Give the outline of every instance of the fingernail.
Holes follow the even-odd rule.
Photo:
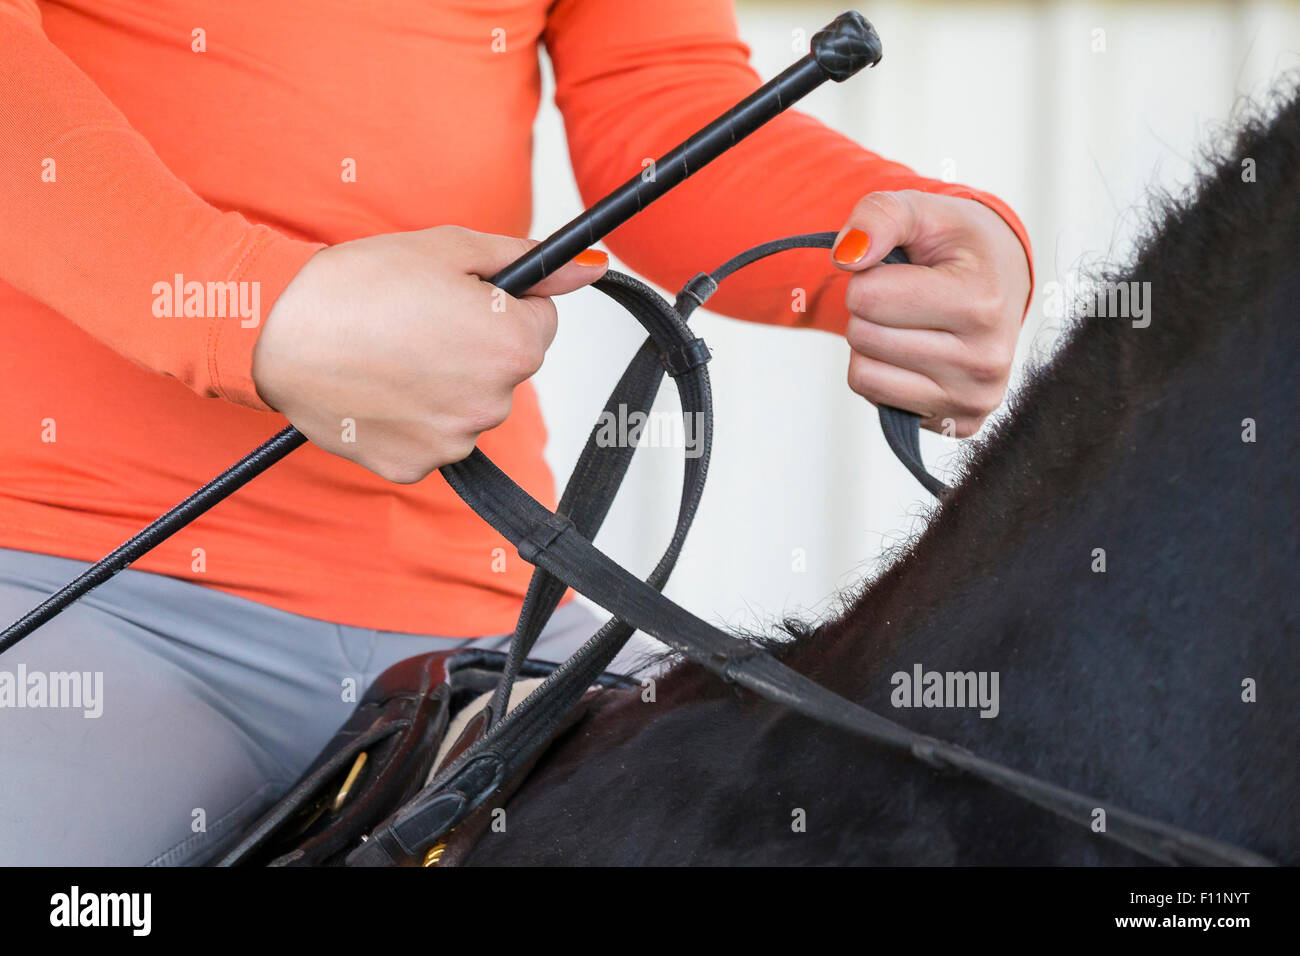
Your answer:
[[[608,256],[605,252],[595,249],[587,249],[575,256],[573,262],[583,266],[605,266],[608,262]]]
[[[833,255],[836,262],[842,264],[852,264],[861,260],[866,254],[870,246],[870,237],[863,231],[856,229],[851,229],[835,248]]]

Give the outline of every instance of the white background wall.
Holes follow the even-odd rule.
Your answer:
[[[1103,255],[1123,255],[1141,221],[1142,198],[1152,184],[1175,190],[1190,180],[1199,144],[1211,140],[1241,94],[1258,93],[1286,71],[1300,71],[1300,2],[861,2],[859,8],[882,34],[885,56],[881,65],[841,86],[826,85],[799,107],[873,149],[935,178],[951,178],[999,194],[1024,218],[1036,250],[1037,290],[1021,340],[1017,367],[1050,350],[1061,323],[1043,315],[1043,287]],[[763,327],[701,313],[692,321],[712,348],[717,430],[709,490],[668,594],[709,621],[746,629],[765,628],[788,613],[810,618],[832,609],[836,593],[878,568],[886,550],[916,528],[927,498],[893,459],[879,434],[874,411],[845,386],[846,346],[830,335]],[[537,380],[550,430],[548,458],[563,482],[604,399],[642,337],[633,320],[597,293],[584,291],[560,300],[560,333]],[[667,540],[680,491],[680,451],[643,447],[598,544],[633,570],[647,573]],[[765,80],[793,62],[792,30],[816,31],[845,8],[842,4],[740,1],[740,29]],[[582,209],[567,158],[561,118],[549,100],[549,85],[536,130],[534,237],[544,236]],[[923,432],[925,458],[942,475],[956,443]],[[658,410],[678,407],[667,385]],[[796,548],[806,554],[806,570],[794,570]]]

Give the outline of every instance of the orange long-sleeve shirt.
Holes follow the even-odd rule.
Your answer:
[[[0,0],[0,546],[84,559],[97,558],[286,424],[256,394],[249,366],[260,323],[240,316],[190,318],[157,305],[176,282],[257,284],[261,315],[321,244],[448,223],[499,234],[529,234],[532,125],[539,99],[539,46],[552,58],[575,173],[584,198],[592,202],[758,86],[728,0],[458,0],[393,0],[382,5],[333,0],[211,4],[198,0]],[[436,476],[413,486],[396,485],[307,445],[136,564],[304,615],[387,630],[464,636],[505,632],[512,628],[531,569]],[[1000,213],[1029,247],[1021,222],[999,199],[957,185],[923,179],[798,113],[787,113],[614,234],[607,244],[636,270],[667,288],[763,239],[837,227],[859,197],[874,189],[913,188],[978,199]],[[786,292],[793,282],[810,289],[808,325],[842,332],[846,276],[830,268],[823,253],[797,253],[738,274],[709,307],[764,323],[791,324]],[[524,384],[507,423],[484,435],[479,445],[543,502],[555,496],[543,455],[545,434],[534,391]]]

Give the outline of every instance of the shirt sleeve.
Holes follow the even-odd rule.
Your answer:
[[[559,0],[551,11],[544,38],[556,74],[556,100],[564,118],[572,163],[583,199],[589,204],[641,171],[644,160],[661,155],[762,85],[749,63],[749,49],[739,38],[731,0],[658,0],[654,4],[612,0]],[[998,198],[962,185],[921,177],[906,166],[883,158],[806,115],[792,110],[782,114],[610,235],[608,246],[650,280],[674,291],[699,270],[711,269],[745,248],[788,235],[839,229],[858,200],[871,191],[909,189],[973,199],[996,211],[1019,237],[1033,272],[1029,238],[1017,215]],[[842,334],[849,318],[844,303],[849,275],[829,267],[824,250],[783,253],[747,268],[728,281],[710,301],[710,309],[736,317],[778,325],[806,325]],[[796,287],[806,293],[806,312],[791,308]]]
[[[322,245],[294,239],[208,204],[167,169],[153,149],[85,74],[42,34],[38,9],[32,0],[0,0],[0,227],[0,278],[55,310],[118,353],[151,370],[177,378],[196,393],[266,410],[251,377],[252,354],[264,317],[289,281]],[[170,301],[158,306],[163,286],[177,287],[178,278],[226,291],[246,282],[245,302],[259,305],[255,316],[231,315],[229,305],[203,312],[227,312],[188,317]]]

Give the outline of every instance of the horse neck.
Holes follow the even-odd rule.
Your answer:
[[[1179,336],[1179,313],[1189,307],[1164,283],[1151,294],[1171,306],[1166,328],[1124,329],[1119,319],[1089,319],[1054,363],[1017,400],[1004,426],[983,444],[969,467],[970,476],[935,514],[924,534],[837,620],[792,651],[792,665],[853,691],[921,652],[968,658],[1023,653],[1043,645],[1049,633],[1079,640],[1069,651],[1074,662],[1108,653],[1101,631],[1120,636],[1126,658],[1223,643],[1213,624],[1236,631],[1268,607],[1276,607],[1288,574],[1287,551],[1294,546],[1297,445],[1294,416],[1300,346],[1296,328],[1300,270],[1269,284],[1193,347],[1178,342],[1181,360],[1154,377],[1138,351],[1171,349],[1166,340]],[[1149,342],[1120,340],[1145,335]]]
[[[1191,208],[1175,210],[1124,281],[1149,282],[1152,320],[1144,329],[1121,317],[1083,320],[1058,356],[1017,398],[1004,423],[975,452],[964,481],[936,513],[925,533],[843,616],[789,652],[791,666],[914,729],[955,739],[989,756],[1251,846],[1300,846],[1300,821],[1270,815],[1289,805],[1298,774],[1289,756],[1300,743],[1286,689],[1300,681],[1293,599],[1300,473],[1294,416],[1300,385],[1300,288],[1300,168],[1280,148],[1300,146],[1300,107],[1292,105],[1288,127],[1243,147],[1276,162],[1268,184],[1242,184],[1231,161]],[[983,719],[973,707],[898,708],[892,690],[919,666],[923,672],[998,673],[1000,705],[996,719]],[[1270,808],[1255,822],[1224,814],[1232,787],[1245,788],[1253,806]],[[1274,689],[1269,699],[1256,695],[1261,682]]]
[[[858,672],[891,651],[965,648],[973,652],[1018,631],[1103,626],[1107,607],[1124,612],[1115,629],[1133,631],[1139,611],[1150,612],[1153,636],[1167,633],[1170,612],[1217,602],[1226,614],[1271,605],[1269,588],[1278,583],[1279,535],[1294,524],[1298,272],[1295,252],[1300,243],[1300,96],[1293,95],[1270,120],[1250,121],[1201,182],[1194,201],[1156,203],[1155,227],[1129,271],[1109,279],[1140,294],[1149,311],[1145,320],[1093,316],[1078,323],[1053,361],[1014,399],[1002,426],[979,444],[966,469],[968,477],[938,511],[923,536],[820,639],[796,650],[794,659],[833,681]],[[1113,300],[1105,288],[1077,304],[1104,316]]]

